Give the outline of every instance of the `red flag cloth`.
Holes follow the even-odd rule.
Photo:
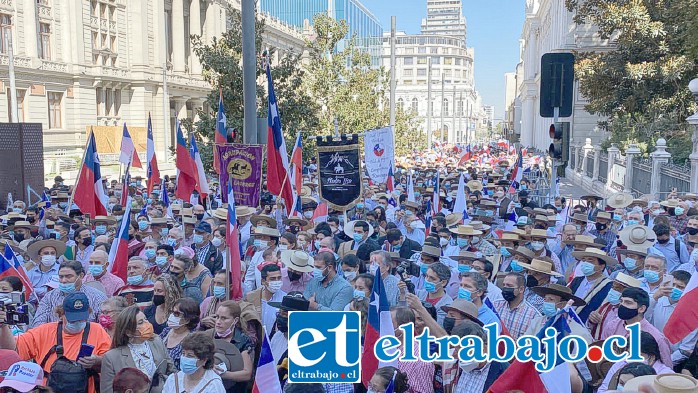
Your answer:
[[[499,377],[488,389],[488,393],[505,393],[511,391],[520,391],[526,393],[537,393],[546,392],[547,390],[541,379],[539,374],[535,368],[535,363],[530,361],[523,363],[515,360]]]
[[[185,201],[189,201],[192,193],[196,187],[197,170],[194,162],[186,145],[186,141],[184,138],[179,121],[176,121],[177,134],[176,157],[176,166],[179,172],[177,178],[177,186],[175,195],[176,197]]]
[[[98,215],[107,215],[106,201],[108,200],[103,188],[99,160],[94,135],[90,132],[88,143],[79,177],[75,186],[73,202],[75,203],[83,214],[90,214],[93,218]]]
[[[148,196],[150,195],[155,187],[155,185],[160,183],[160,176],[155,150],[153,135],[151,118],[149,113],[148,121],[147,136],[147,152],[146,156],[147,164],[147,188]]]
[[[220,90],[218,111],[216,121],[216,129],[214,141],[216,145],[223,144],[227,144],[227,136],[226,123],[227,121],[223,105],[222,88]],[[219,161],[218,154],[216,154],[215,145],[214,148],[214,162],[213,166],[215,171],[220,174]]]
[[[286,207],[287,215],[291,215],[291,210],[294,198],[291,183],[287,150],[282,130],[276,97],[274,92],[270,68],[269,64],[267,64],[268,94],[268,132],[267,163],[267,187],[270,193],[283,198]]]
[[[698,274],[693,274],[686,287],[683,294],[676,305],[674,312],[672,313],[663,330],[664,334],[671,343],[675,344],[684,338],[690,333],[694,331],[698,328],[698,310],[695,306],[698,302]]]
[[[131,198],[128,198],[126,205],[125,210],[117,235],[113,240],[108,259],[110,263],[109,265],[111,273],[117,276],[127,282],[127,274],[128,254],[129,232],[131,212]]]

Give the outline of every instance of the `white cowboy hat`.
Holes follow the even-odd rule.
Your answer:
[[[620,192],[622,193],[617,193],[610,197],[606,199],[606,204],[613,208],[624,208],[630,205],[633,201],[633,196],[628,193],[624,193]]]
[[[286,250],[281,252],[281,261],[286,267],[298,272],[302,272],[307,273],[313,271],[314,267],[314,259],[305,252],[297,250]]]
[[[625,228],[618,234],[619,238],[625,246],[644,247],[649,247],[653,245],[656,239],[656,235],[652,229],[640,224],[632,225]]]
[[[597,248],[587,247],[585,251],[573,251],[572,256],[580,260],[585,257],[592,257],[604,260],[608,266],[613,266],[617,264],[618,260],[606,254],[604,251]]]

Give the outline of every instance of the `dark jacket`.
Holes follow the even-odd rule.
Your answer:
[[[217,272],[223,268],[223,260],[222,255],[219,250],[215,247],[209,242],[209,247],[205,257],[201,260],[199,260],[199,263],[203,264],[210,272],[213,276]],[[195,252],[198,256],[197,248],[195,248]]]
[[[401,258],[409,259],[414,253],[422,251],[422,246],[416,242],[409,239],[405,238],[400,249],[399,253]]]

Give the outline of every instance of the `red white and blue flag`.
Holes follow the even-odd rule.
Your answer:
[[[386,182],[386,189],[388,192],[388,202],[391,206],[396,207],[397,207],[397,202],[394,198],[393,194],[394,190],[394,176],[392,163],[389,168],[388,174]]]
[[[127,277],[128,250],[129,236],[129,230],[131,218],[131,199],[130,196],[127,200],[125,207],[125,211],[117,234],[112,243],[108,259],[110,262],[109,268],[111,273],[126,281]]]
[[[293,197],[291,182],[289,178],[289,166],[288,155],[283,135],[282,128],[277,99],[274,91],[269,62],[266,63],[266,71],[268,83],[268,127],[267,168],[267,187],[268,191],[277,196],[282,197],[286,206],[287,214],[291,212]]]
[[[228,269],[231,279],[230,295],[230,299],[237,300],[241,299],[243,294],[241,283],[241,257],[242,253],[240,247],[238,226],[235,208],[235,202],[233,189],[231,184],[229,184],[228,191],[228,211],[227,224],[226,243],[228,247],[228,254],[229,264]]]
[[[216,120],[216,129],[214,141],[216,145],[223,144],[227,144],[227,131],[226,126],[227,120],[223,104],[222,87],[219,93],[219,102],[217,115]],[[219,166],[220,166],[217,153],[214,148],[213,156],[214,158],[214,169],[219,175],[221,172]]]
[[[264,335],[253,386],[252,393],[282,392],[281,386],[276,368],[276,363],[274,360],[269,341],[265,327],[264,330]]]
[[[103,188],[99,157],[98,155],[94,135],[91,131],[90,133],[84,159],[75,188],[73,201],[78,207],[83,214],[89,214],[93,217],[100,215],[107,215],[107,204],[108,198]],[[68,205],[68,210],[72,207]]]
[[[196,188],[198,173],[193,159],[187,147],[185,139],[183,135],[180,122],[176,118],[176,166],[178,170],[177,179],[177,183],[175,195],[176,197],[185,201],[189,201],[192,193]]]
[[[390,312],[390,308],[382,279],[374,280],[372,289],[370,299],[363,351],[361,361],[362,382],[366,387],[378,367],[391,366],[397,367],[396,362],[387,363],[381,362],[375,357],[374,347],[379,337],[395,334]],[[376,277],[380,277],[380,267],[376,273]]]
[[[311,222],[316,223],[322,222],[326,222],[328,218],[329,213],[327,204],[324,202],[320,201],[315,209],[311,218]]]
[[[199,193],[202,199],[205,199],[207,195],[211,193],[206,175],[198,148],[193,133],[190,133],[190,154],[195,166],[196,170],[196,180],[197,182],[196,189]]]
[[[694,306],[698,303],[698,274],[693,274],[687,284],[682,296],[676,304],[676,308],[672,313],[664,327],[663,332],[673,345],[684,339],[689,334],[698,328],[698,308]]]
[[[509,193],[516,193],[516,191],[519,187],[519,184],[523,177],[522,158],[523,154],[519,154],[511,176],[512,180],[509,189]]]
[[[302,138],[301,133],[299,130],[297,137],[291,156],[291,164],[293,168],[291,172],[291,181],[294,186],[294,190],[295,195],[301,195],[302,179],[302,169],[303,165],[302,158]]]
[[[465,188],[466,188],[465,182],[465,178],[463,173],[460,174],[456,198],[453,205],[453,213],[462,213],[464,220],[467,216],[467,201]]]
[[[142,165],[138,156],[133,140],[130,135],[127,128],[126,123],[124,123],[123,130],[121,145],[119,162],[126,165],[131,165],[138,168],[142,168]]]
[[[146,155],[147,165],[147,185],[148,195],[150,195],[155,187],[155,185],[160,183],[160,175],[156,157],[151,118],[150,112],[148,117],[147,136],[147,151]]]
[[[4,266],[0,269],[0,278],[7,276],[14,275],[18,277],[24,286],[24,290],[27,300],[31,297],[34,289],[32,284],[28,277],[23,265],[19,261],[19,260],[9,244],[7,242],[5,246],[3,258],[0,259],[5,259],[12,268],[7,271]]]
[[[161,187],[161,191],[160,196],[161,200],[165,206],[168,217],[174,218],[173,212],[170,204],[169,197],[166,186],[165,187],[165,182],[162,182]]]

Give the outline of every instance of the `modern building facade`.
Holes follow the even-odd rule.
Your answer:
[[[551,52],[602,51],[610,49],[608,41],[600,39],[594,26],[586,25],[577,25],[573,20],[573,14],[567,10],[564,2],[549,0],[526,0],[526,16],[521,37],[521,61],[516,70],[517,88],[513,114],[514,128],[519,134],[522,145],[535,147],[544,150],[550,145],[549,130],[552,119],[544,118],[539,116],[540,61],[542,55]],[[560,118],[560,122],[569,122],[573,143],[584,142],[585,138],[591,138],[593,143],[598,143],[605,138],[604,133],[600,131],[597,124],[601,118],[585,111],[587,100],[579,93],[578,82],[575,82],[572,117]],[[520,120],[516,119],[516,107],[520,107]]]
[[[133,127],[145,127],[150,113],[152,119],[156,151],[162,168],[173,168],[165,162],[170,158],[169,147],[174,145],[174,119],[196,118],[196,109],[203,108],[205,98],[212,88],[201,77],[202,68],[188,39],[191,34],[201,35],[208,42],[224,33],[228,25],[227,6],[240,7],[239,1],[217,0],[88,0],[80,1],[58,0],[0,1],[0,106],[0,122],[9,121],[8,42],[12,40],[19,116],[22,121],[43,123],[45,170],[47,178],[60,172],[64,178],[75,177],[85,143],[86,131],[93,126],[121,126],[124,122]],[[267,16],[265,41],[271,46],[300,53],[304,45],[303,36],[298,30]],[[107,165],[119,157],[103,157],[102,162]]]
[[[306,29],[312,26],[313,18],[320,13],[325,13],[334,19],[346,21],[349,29],[346,39],[353,37],[358,48],[370,54],[373,66],[379,66],[381,53],[381,38],[383,34],[383,29],[378,19],[358,0],[258,0],[259,12],[272,16],[299,29]],[[346,42],[340,42],[338,50],[341,50]]]
[[[461,0],[427,0],[427,18],[422,20],[421,30],[423,34],[447,35],[461,38],[466,42],[466,22],[462,12]]]

